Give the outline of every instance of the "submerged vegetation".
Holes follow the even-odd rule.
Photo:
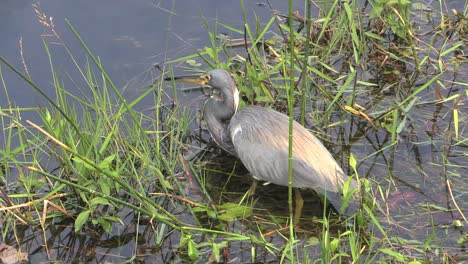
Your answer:
[[[325,143],[348,174],[353,175],[361,181],[362,206],[352,216],[340,217],[324,208],[312,193],[306,193],[305,213],[300,225],[293,228],[290,218],[288,187],[260,185],[254,197],[245,196],[251,181],[242,165],[211,144],[205,129],[196,130],[197,116],[179,104],[176,90],[159,78],[152,81],[136,99],[128,100],[108,75],[98,56],[93,53],[69,22],[69,27],[86,53],[87,64],[81,65],[57,32],[51,20],[36,6],[39,21],[50,33],[44,39],[55,95],[49,95],[31,79],[25,61],[21,70],[0,56],[0,78],[6,99],[10,88],[3,75],[11,72],[21,77],[34,93],[43,96],[50,104],[46,107],[1,106],[2,142],[0,146],[0,182],[2,241],[31,251],[40,251],[51,260],[133,262],[156,260],[167,262],[227,262],[368,263],[381,262],[404,263],[455,263],[466,261],[467,223],[465,215],[468,208],[466,108],[468,79],[467,56],[468,31],[467,6],[462,10],[447,10],[444,0],[438,0],[438,12],[422,3],[402,0],[344,1],[323,2],[305,1],[303,10],[286,14],[274,12],[267,23],[248,24],[243,0],[244,28],[239,28],[221,23],[206,26],[211,46],[158,67],[162,76],[170,75],[170,68],[180,65],[193,71],[204,71],[209,68],[223,68],[232,72],[241,93],[241,106],[256,104],[286,112],[308,128]],[[50,42],[60,43],[74,64],[79,80],[72,79],[74,93],[67,87],[55,67]],[[152,111],[139,111],[136,106],[147,97],[153,97]],[[35,114],[29,121],[23,117]],[[221,28],[229,34],[219,34]]]

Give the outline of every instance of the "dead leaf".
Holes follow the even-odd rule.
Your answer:
[[[28,254],[17,251],[15,248],[4,243],[0,243],[0,260],[5,264],[12,264],[19,263],[28,259]]]

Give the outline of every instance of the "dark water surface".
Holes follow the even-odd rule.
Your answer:
[[[191,53],[209,43],[208,37],[203,21],[203,16],[211,26],[216,21],[239,27],[243,24],[239,1],[159,1],[139,0],[131,1],[115,0],[94,1],[90,0],[76,1],[45,0],[38,2],[43,12],[54,20],[55,28],[76,55],[79,63],[84,63],[84,51],[64,22],[66,18],[77,30],[94,54],[100,57],[106,70],[118,87],[123,87],[153,65]],[[31,2],[26,0],[2,1],[0,8],[0,29],[2,40],[0,44],[1,55],[17,67],[23,69],[19,48],[19,41],[22,37],[24,57],[32,78],[46,91],[53,93],[49,63],[42,42],[42,33],[47,32],[38,20]],[[25,107],[36,107],[46,103],[44,99],[29,93],[30,89],[26,84],[13,74],[7,73],[5,77],[8,87],[16,87],[8,90],[11,103]],[[61,47],[53,47],[55,67],[64,73],[74,66],[67,56],[60,56],[60,52],[64,52]],[[271,12],[267,7],[247,0],[246,6],[250,20],[253,21],[253,12],[268,21]],[[282,1],[273,1],[276,8],[287,12],[287,4]],[[129,98],[136,97],[138,92],[131,89],[126,94]],[[5,106],[8,102],[6,96],[0,96],[0,105]]]
[[[75,1],[43,0],[37,3],[46,15],[53,18],[56,30],[75,54],[80,64],[84,64],[85,53],[68,28],[65,18],[75,27],[93,53],[100,57],[107,72],[118,87],[126,87],[123,93],[130,101],[142,93],[140,82],[146,83],[156,76],[142,74],[155,65],[193,53],[197,49],[210,44],[203,22],[203,16],[211,26],[216,21],[242,29],[242,14],[239,1],[224,1],[214,0],[192,1],[104,0],[100,1],[86,0]],[[466,254],[466,249],[455,242],[456,238],[466,234],[466,227],[457,229],[452,226],[453,219],[460,219],[455,210],[444,212],[435,209],[433,214],[426,208],[434,205],[454,209],[445,183],[446,177],[455,174],[465,174],[465,178],[455,180],[452,190],[460,204],[462,212],[467,213],[466,153],[461,149],[449,149],[448,138],[440,131],[450,126],[450,106],[419,105],[415,108],[426,114],[422,116],[417,114],[409,115],[408,124],[400,136],[399,143],[395,147],[366,158],[370,154],[380,149],[388,139],[388,134],[384,133],[346,138],[336,138],[339,132],[331,129],[330,134],[339,144],[351,146],[341,151],[337,145],[332,152],[342,158],[339,162],[348,168],[346,160],[349,151],[362,161],[359,165],[359,174],[386,187],[392,186],[383,205],[393,218],[380,217],[386,227],[391,226],[391,232],[408,240],[424,241],[435,231],[436,237],[434,245],[445,248],[454,248],[455,253]],[[123,262],[137,250],[143,256],[141,261],[154,262],[164,262],[172,258],[171,250],[178,247],[178,236],[168,239],[163,249],[153,248],[149,243],[146,248],[140,244],[135,250],[135,232],[151,241],[153,229],[143,225],[137,227],[133,224],[135,216],[130,212],[122,212],[122,217],[128,225],[115,227],[115,236],[96,234],[98,238],[92,239],[92,231],[74,234],[69,223],[58,223],[45,233],[53,249],[49,251],[51,260],[69,259],[75,257],[79,261],[98,261]],[[26,0],[4,0],[0,5],[0,54],[18,68],[23,69],[18,41],[22,39],[23,53],[31,76],[40,87],[53,96],[54,92],[48,59],[43,47],[42,34],[47,32],[38,20],[31,2]],[[0,94],[0,104],[4,109],[9,104],[20,107],[37,107],[49,104],[43,97],[37,96],[23,80],[0,65],[7,87],[8,95],[1,89]],[[43,231],[39,230],[29,231],[28,241],[22,241],[25,251],[29,253],[31,263],[43,262],[48,259],[43,246]],[[56,70],[64,76],[75,68],[61,45],[51,45]],[[249,23],[254,24],[254,12],[264,22],[268,21],[272,11],[262,3],[254,1],[246,1]],[[239,262],[249,261],[250,244],[246,242],[245,251],[239,246]],[[454,82],[467,82],[466,64],[458,76],[444,76],[445,80],[453,77]],[[195,109],[199,102],[191,99],[193,95],[180,94],[181,100]],[[287,13],[287,1],[272,1],[273,7],[283,13]],[[249,185],[242,181],[235,183],[232,192],[243,192]],[[371,82],[372,75],[364,73],[357,79]],[[34,113],[23,113],[24,119],[38,119]],[[454,151],[449,161],[442,160],[446,151]],[[152,101],[142,101],[141,109],[152,107]],[[70,82],[64,86],[73,93],[74,84]],[[281,202],[285,198],[279,198],[276,207],[287,208]],[[275,237],[271,242],[280,246],[282,239]],[[310,249],[311,256],[320,257],[320,252]],[[284,194],[285,188],[277,187],[276,192]],[[420,94],[424,98],[432,98],[433,94]],[[266,201],[261,199],[257,205],[262,206]],[[264,261],[275,261],[269,256]],[[298,3],[297,10],[301,10],[302,4]],[[467,132],[465,128],[462,132],[465,138]]]

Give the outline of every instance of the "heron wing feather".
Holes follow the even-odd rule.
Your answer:
[[[280,185],[288,185],[288,157],[289,133],[288,116],[270,109],[256,106],[248,106],[239,111],[230,121],[229,130],[236,153],[248,170],[258,178],[267,181]],[[293,187],[312,188],[319,192],[327,191],[338,192],[347,177],[343,172],[340,167],[322,143],[299,123],[295,122],[293,128]]]

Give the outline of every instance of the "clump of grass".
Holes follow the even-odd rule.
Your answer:
[[[14,164],[19,173],[20,180],[14,184],[15,188],[30,193],[42,193],[42,198],[29,197],[31,203],[36,204],[59,193],[70,198],[66,205],[58,206],[69,215],[78,214],[75,227],[76,232],[88,221],[100,226],[107,231],[111,230],[111,223],[120,220],[112,214],[124,206],[129,206],[133,209],[177,229],[179,220],[156,202],[148,198],[150,192],[161,192],[168,193],[171,179],[167,176],[176,174],[180,147],[173,148],[188,133],[188,122],[183,112],[165,105],[159,100],[155,100],[158,119],[137,112],[131,108],[146,96],[154,94],[155,99],[164,92],[158,83],[150,86],[146,92],[134,101],[127,103],[104,71],[99,61],[90,52],[89,55],[99,70],[99,75],[93,74],[93,66],[89,63],[83,68],[76,65],[86,87],[79,90],[86,96],[72,94],[63,87],[53,65],[52,55],[46,42],[45,47],[51,62],[50,66],[56,94],[54,99],[45,94],[34,82],[2,58],[3,63],[23,78],[34,90],[42,95],[49,101],[51,108],[36,109],[41,123],[30,121],[21,121],[22,108],[2,109],[4,123],[10,123],[15,126],[6,126],[8,132],[4,135],[6,142],[19,141],[20,147],[13,152],[7,151],[3,157],[5,164]],[[131,202],[123,198],[128,195],[136,200]],[[19,155],[24,159],[20,162],[15,158]],[[100,210],[105,207],[110,216]],[[45,225],[45,217],[40,222]]]

